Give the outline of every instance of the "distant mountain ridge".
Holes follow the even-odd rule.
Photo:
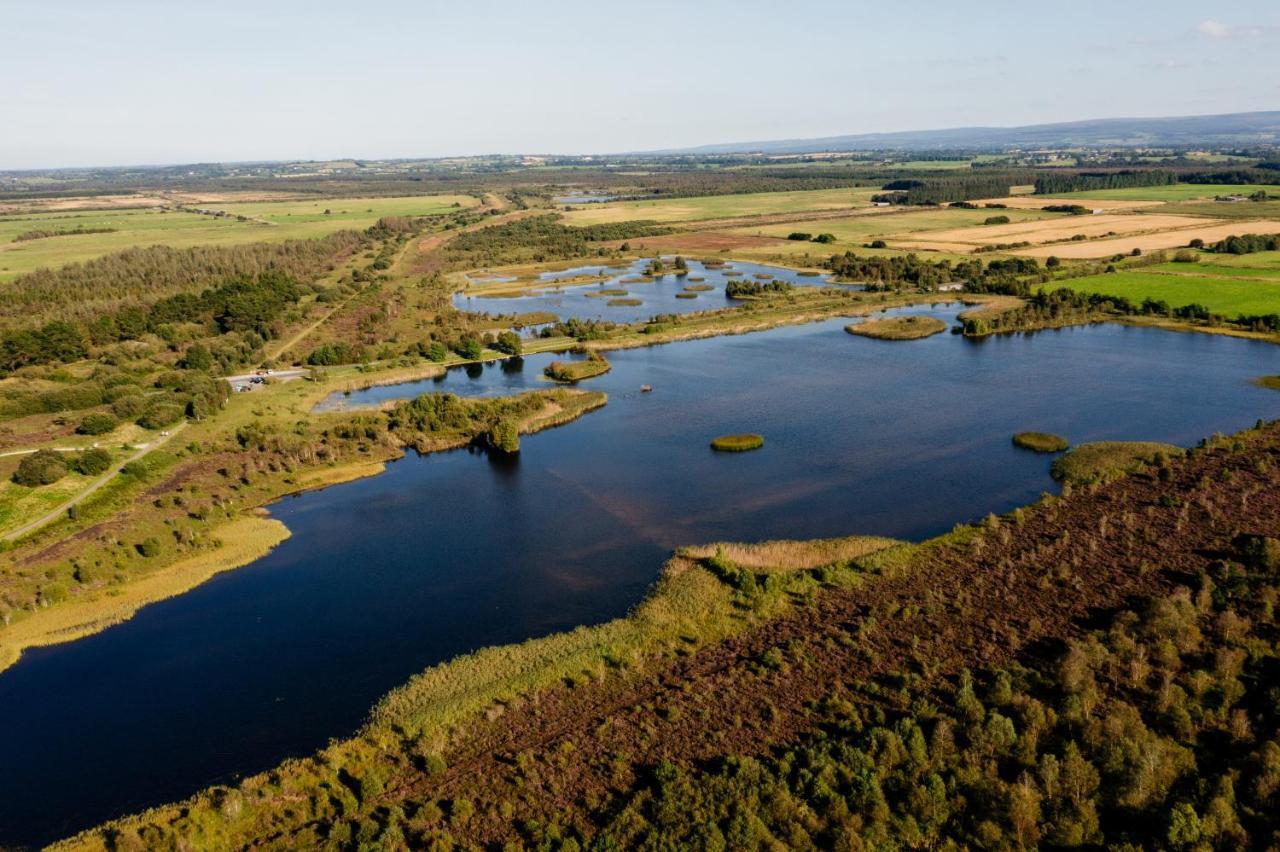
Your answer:
[[[658,154],[715,154],[748,153],[784,154],[894,149],[935,150],[966,148],[990,149],[1089,146],[1182,146],[1235,144],[1244,145],[1280,143],[1280,110],[1212,115],[1145,118],[1113,118],[1011,127],[972,127],[848,135],[806,139],[793,139],[707,145],[688,148],[648,152]]]

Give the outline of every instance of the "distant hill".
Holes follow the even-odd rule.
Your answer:
[[[974,127],[862,134],[809,139],[798,139],[719,144],[650,153],[687,154],[765,153],[773,154],[896,149],[928,150],[933,149],[993,149],[1086,146],[1153,146],[1244,145],[1280,143],[1280,111],[1270,111],[1201,116],[1142,118],[1116,118],[1011,127]]]

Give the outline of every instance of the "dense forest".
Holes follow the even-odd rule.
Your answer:
[[[1172,171],[1158,170],[1124,170],[1112,172],[1085,172],[1060,174],[1052,173],[1043,173],[1035,179],[1035,194],[1056,194],[1090,190],[1101,190],[1151,186],[1170,185],[1178,182],[1178,175]]]
[[[613,252],[602,244],[606,242],[655,236],[671,233],[674,229],[653,222],[635,221],[577,227],[562,225],[557,214],[534,216],[474,230],[460,235],[446,245],[444,252],[451,266],[460,269],[528,262],[540,262],[596,255],[605,256]]]
[[[963,283],[980,292],[999,285],[1007,288],[1028,276],[1041,281],[1044,275],[1038,261],[1031,258],[1010,258],[1006,260],[994,260],[984,265],[981,260],[967,260],[954,264],[950,260],[935,261],[924,259],[914,254],[894,256],[863,256],[848,251],[842,255],[833,255],[825,265],[841,279],[865,284],[868,289],[896,290],[905,286],[929,289],[952,282]]]
[[[125,306],[145,306],[160,298],[199,291],[226,279],[257,276],[276,271],[307,282],[335,266],[340,258],[366,245],[368,236],[352,231],[340,231],[320,239],[248,244],[235,246],[199,246],[183,249],[160,246],[133,248],[85,262],[72,264],[56,269],[42,269],[19,277],[0,290],[0,322],[11,327],[45,319],[88,321]]]
[[[920,179],[902,179],[889,182],[883,186],[885,193],[873,196],[873,201],[909,205],[935,205],[948,202],[987,198],[1002,198],[1008,195],[1011,187],[1018,181],[1019,177],[1008,172],[982,175]]]

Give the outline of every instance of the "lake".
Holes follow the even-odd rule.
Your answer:
[[[1009,510],[1055,488],[1047,473],[1051,458],[1013,448],[1011,433],[1030,429],[1057,432],[1072,440],[1149,439],[1183,444],[1280,416],[1280,394],[1251,384],[1258,375],[1280,373],[1280,347],[1228,337],[1103,325],[973,341],[947,334],[907,343],[853,337],[834,321],[609,353],[613,371],[582,385],[610,393],[609,405],[563,427],[524,438],[520,456],[508,461],[466,449],[395,462],[380,476],[286,499],[271,508],[294,536],[253,565],[218,576],[185,595],[147,607],[129,622],[71,644],[32,650],[0,678],[0,843],[37,843],[267,767],[353,732],[379,697],[427,666],[485,645],[512,642],[622,615],[646,592],[672,548],[690,543],[866,533],[921,539],[992,512]],[[539,377],[547,355],[449,372],[442,380],[354,393],[344,404],[368,404],[428,389],[479,395],[547,386]],[[745,454],[714,454],[707,445],[716,434],[762,432],[765,448]],[[931,312],[951,321],[954,307]]]
[[[727,261],[722,265],[708,265],[696,260],[687,260],[689,276],[678,276],[671,272],[661,276],[639,280],[651,259],[646,258],[631,262],[624,268],[602,265],[587,265],[540,273],[537,280],[528,282],[530,289],[539,291],[531,295],[512,297],[488,297],[462,291],[454,295],[454,306],[463,311],[497,314],[510,314],[547,311],[565,318],[606,320],[626,324],[644,321],[657,314],[673,314],[720,309],[743,304],[725,296],[725,286],[729,280],[779,280],[798,286],[832,286],[829,275],[806,275],[792,269],[740,261]],[[578,277],[608,275],[604,282],[557,286],[558,282]],[[510,276],[479,274],[471,277],[472,282],[511,282]],[[612,298],[641,299],[641,305],[609,305]],[[625,290],[627,295],[621,297],[596,295],[602,290]],[[686,287],[710,287],[704,291],[687,292]],[[669,270],[673,257],[666,257]]]

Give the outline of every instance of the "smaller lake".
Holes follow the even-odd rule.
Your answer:
[[[541,273],[529,286],[538,292],[518,297],[486,296],[465,292],[454,294],[454,306],[461,310],[481,313],[508,314],[544,311],[568,318],[605,320],[624,324],[646,321],[657,314],[676,314],[719,309],[744,304],[725,295],[725,287],[730,280],[779,280],[798,286],[832,286],[830,275],[805,274],[787,268],[737,261],[709,265],[697,260],[688,260],[689,273],[686,277],[669,273],[651,278],[642,277],[651,259],[643,258],[626,265],[588,265]],[[477,283],[513,280],[499,275],[479,274],[470,279]],[[588,284],[559,284],[576,278],[608,275],[605,280]],[[617,299],[640,300],[640,305],[610,305],[611,300]],[[626,290],[625,295],[600,295],[602,291]]]

